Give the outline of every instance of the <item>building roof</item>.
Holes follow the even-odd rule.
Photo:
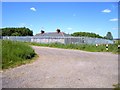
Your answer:
[[[50,32],[46,33],[39,33],[34,36],[41,36],[45,37],[43,36],[48,37],[66,37],[70,36],[70,35],[63,32],[58,32],[60,33],[56,32]]]

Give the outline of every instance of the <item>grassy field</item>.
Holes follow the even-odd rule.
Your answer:
[[[93,52],[107,52],[120,53],[120,50],[118,50],[118,44],[110,44],[108,47],[108,51],[106,50],[106,46],[104,45],[100,45],[96,47],[96,45],[80,44],[68,44],[64,45],[66,44],[54,43],[49,44],[35,43],[29,43],[27,44],[39,46],[44,46],[58,48],[70,49],[83,50]]]
[[[34,51],[31,47],[24,43],[15,41],[2,40],[2,69],[12,68],[13,67],[18,66],[23,64],[28,63],[32,61],[31,59],[36,55]]]

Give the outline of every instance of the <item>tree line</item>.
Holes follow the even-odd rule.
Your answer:
[[[2,36],[33,36],[33,31],[28,28],[24,27],[16,28],[7,28],[9,27],[0,29],[1,32],[2,30]]]
[[[81,36],[86,37],[99,38],[108,39],[113,40],[113,36],[112,36],[111,32],[107,32],[106,36],[102,37],[104,36],[101,36],[98,34],[86,32],[74,32],[74,33],[70,35],[72,36],[78,36],[76,37]]]

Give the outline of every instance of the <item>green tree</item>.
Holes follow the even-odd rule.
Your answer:
[[[113,37],[111,32],[107,32],[106,36],[104,37],[107,39],[113,40]]]
[[[0,29],[1,31],[2,29],[2,36],[33,36],[33,30],[32,32],[29,28],[23,27],[18,28],[8,27],[9,28],[4,28]]]
[[[14,33],[13,32],[11,36],[19,36],[21,35],[17,32]]]
[[[75,36],[83,36],[88,37],[99,38],[103,38],[103,37],[99,35],[94,33],[84,32],[74,32],[74,33],[70,35]]]

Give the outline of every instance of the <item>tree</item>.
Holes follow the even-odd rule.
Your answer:
[[[10,28],[4,28],[0,29],[1,31],[2,29],[2,36],[33,36],[33,31],[32,31],[28,28],[24,27],[16,28],[11,27],[13,28],[8,27]]]
[[[98,34],[86,32],[74,32],[74,33],[70,35],[75,36],[82,36],[95,38],[104,38]]]
[[[12,32],[11,36],[19,36],[21,35],[17,32],[13,33]]]
[[[105,37],[107,39],[113,40],[113,36],[112,36],[111,32],[107,32],[107,33]]]

